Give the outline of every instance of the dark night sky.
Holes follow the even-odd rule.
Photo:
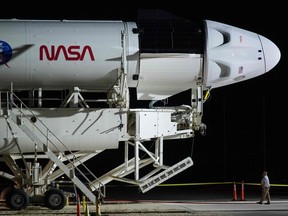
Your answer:
[[[278,65],[268,73],[264,75],[245,82],[212,90],[210,99],[204,105],[204,114],[203,121],[207,126],[207,133],[205,137],[197,136],[194,141],[193,156],[194,166],[175,178],[181,182],[214,181],[247,181],[258,182],[262,169],[268,169],[272,183],[288,183],[288,164],[287,159],[288,147],[286,122],[288,121],[286,107],[286,94],[287,42],[288,34],[286,30],[285,15],[280,13],[284,7],[283,3],[271,2],[265,6],[262,0],[259,4],[240,1],[231,1],[227,4],[220,1],[215,1],[211,4],[206,1],[198,2],[193,5],[188,5],[188,1],[173,1],[173,3],[161,4],[154,1],[142,1],[146,3],[141,5],[141,1],[137,1],[138,5],[120,4],[121,0],[117,5],[109,1],[110,7],[98,7],[99,1],[90,1],[84,0],[77,3],[66,3],[59,5],[50,1],[31,5],[25,1],[11,5],[2,4],[2,8],[0,18],[37,19],[67,19],[74,20],[81,19],[86,20],[113,19],[134,21],[137,17],[137,9],[162,9],[191,20],[196,19],[208,19],[228,24],[258,33],[272,40],[279,48],[281,52],[281,59]],[[180,140],[178,145],[167,144],[166,148],[171,156],[177,151],[177,161],[191,154],[191,146],[192,140]]]

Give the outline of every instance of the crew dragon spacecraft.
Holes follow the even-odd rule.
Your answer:
[[[164,140],[193,138],[198,130],[202,134],[206,127],[202,122],[203,108],[207,93],[212,89],[244,81],[258,76],[272,70],[278,63],[281,55],[277,46],[265,37],[253,32],[229,25],[209,20],[203,20],[194,22],[158,11],[157,16],[139,16],[137,22],[116,21],[58,20],[0,20],[0,162],[6,164],[7,168],[0,171],[0,177],[13,181],[13,186],[2,190],[1,197],[9,208],[16,210],[25,208],[32,203],[40,203],[51,209],[62,209],[66,203],[65,192],[52,186],[62,176],[66,176],[92,203],[97,203],[97,199],[105,197],[105,185],[112,181],[119,181],[136,185],[144,193],[193,165],[192,157],[187,157],[175,164],[164,164]],[[104,150],[117,149],[123,145],[123,163],[98,177],[85,166],[86,161],[91,160]],[[191,103],[174,106],[154,106],[156,101],[160,101],[187,90],[191,90]],[[130,108],[131,100],[151,100],[150,107]],[[136,89],[136,98],[130,97],[131,89]]]

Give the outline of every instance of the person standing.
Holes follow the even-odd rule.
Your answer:
[[[262,191],[261,194],[261,198],[259,202],[256,203],[260,204],[264,204],[262,203],[266,200],[268,201],[265,204],[269,205],[271,203],[270,192],[270,183],[268,175],[268,172],[267,171],[263,171],[262,175],[261,184],[260,182]]]

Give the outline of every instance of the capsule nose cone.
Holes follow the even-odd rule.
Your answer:
[[[260,35],[259,37],[263,48],[266,71],[267,72],[269,71],[277,65],[280,60],[281,54],[281,53],[279,49],[273,42],[266,38]]]

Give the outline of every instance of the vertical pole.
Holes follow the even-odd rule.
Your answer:
[[[77,216],[81,216],[80,205],[80,198],[78,193],[77,195]]]
[[[160,161],[159,162],[161,167],[163,164],[163,136],[162,136],[158,139],[160,139],[160,150],[159,155],[160,157]]]
[[[134,162],[135,166],[134,171],[134,175],[136,182],[139,178],[139,148],[140,132],[141,128],[140,127],[141,117],[139,112],[134,113],[136,114],[136,131],[134,140],[135,144],[134,149]]]
[[[101,215],[100,204],[99,198],[97,194],[96,199],[96,215],[99,216]]]
[[[86,199],[85,195],[82,195],[82,206],[85,213],[86,210]]]
[[[136,141],[135,144],[135,180],[137,181],[139,178],[139,141]]]
[[[66,196],[66,206],[69,206],[69,196]]]
[[[160,163],[160,156],[159,151],[160,153],[159,148],[159,136],[155,141],[155,154],[156,160],[157,158],[157,163],[155,162],[153,163],[155,164],[159,163],[158,164]]]
[[[125,141],[124,157],[126,158],[124,158],[125,162],[124,160],[125,166],[125,171],[129,170],[128,169],[128,165],[129,155],[129,145],[128,141]]]
[[[237,193],[236,184],[234,180],[233,191],[233,201],[237,201]]]
[[[73,96],[74,94],[73,100],[73,104],[71,105],[75,108],[78,107],[79,101],[78,95],[79,93],[79,89],[76,87],[74,87]]]
[[[39,88],[38,91],[38,107],[41,108],[42,106],[42,88]]]
[[[244,182],[242,179],[241,193],[241,201],[244,201],[245,200],[244,191]]]

